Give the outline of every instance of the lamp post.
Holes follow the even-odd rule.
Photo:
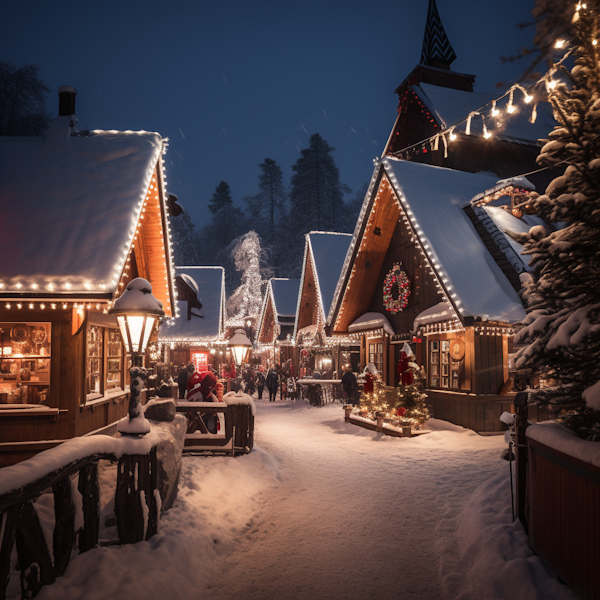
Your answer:
[[[129,418],[119,421],[118,432],[133,434],[144,434],[150,432],[150,424],[145,418],[141,409],[140,394],[147,372],[142,366],[144,353],[155,325],[159,318],[164,316],[162,305],[152,294],[152,285],[145,279],[139,277],[132,280],[127,286],[126,290],[114,303],[108,313],[116,316],[127,354],[131,354],[132,364],[130,371],[130,389]]]
[[[252,345],[245,332],[243,329],[237,329],[232,337],[228,340],[227,344],[233,355],[236,366],[240,366],[247,358],[248,352]]]

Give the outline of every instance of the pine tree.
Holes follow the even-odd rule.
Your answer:
[[[187,210],[183,208],[181,213],[177,217],[170,216],[170,224],[172,233],[175,264],[181,266],[191,266],[200,264],[200,258],[198,246],[198,238],[195,231],[193,223]]]
[[[49,125],[50,115],[46,109],[46,98],[51,89],[39,78],[39,67],[30,63],[18,68],[12,62],[0,61],[0,136],[42,136]]]
[[[527,345],[516,354],[516,367],[537,374],[546,385],[532,391],[532,401],[555,406],[563,422],[581,437],[600,440],[600,149],[600,63],[599,48],[596,44],[600,30],[600,2],[596,1],[578,5],[572,25],[575,65],[570,72],[562,65],[550,69],[551,77],[559,77],[547,81],[547,87],[558,125],[550,135],[538,158],[540,164],[546,166],[567,166],[564,174],[551,182],[545,193],[534,202],[538,213],[547,223],[561,223],[565,226],[549,233],[538,228],[520,240],[525,243],[525,253],[532,255],[533,277],[524,282],[528,314],[515,341]]]
[[[261,170],[259,177],[259,193],[253,196],[248,196],[244,198],[251,220],[252,227],[268,245],[273,245],[277,236],[277,228],[285,214],[287,194],[283,181],[283,172],[274,160],[267,158],[259,166]]]
[[[202,247],[203,261],[219,265],[223,259],[221,254],[238,234],[244,220],[243,213],[240,208],[234,206],[228,182],[222,181],[217,187],[208,205],[210,211],[212,215],[212,222],[200,241],[204,247],[208,243],[208,248]]]
[[[304,245],[304,234],[311,230],[338,231],[343,225],[342,221],[344,206],[343,199],[344,193],[349,192],[348,188],[340,182],[339,170],[331,153],[335,150],[318,134],[313,134],[310,138],[309,148],[301,150],[301,156],[292,168],[294,172],[291,181],[290,204],[291,204],[290,225],[295,238],[296,245],[300,248]]]

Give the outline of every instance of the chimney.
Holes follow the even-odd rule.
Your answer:
[[[75,114],[75,100],[77,92],[75,89],[69,86],[64,85],[59,87],[58,91],[59,97],[59,116],[70,116]]]

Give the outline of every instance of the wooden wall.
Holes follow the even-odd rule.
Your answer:
[[[105,427],[126,415],[128,408],[128,394],[124,393],[108,398],[104,398],[85,404],[85,325],[76,335],[72,334],[71,309],[14,311],[2,308],[0,312],[0,322],[51,322],[51,346],[50,379],[48,406],[55,410],[48,414],[15,414],[16,411],[0,411],[0,466],[5,466],[26,458],[48,447],[48,441],[69,439]],[[15,452],[16,448],[9,445],[14,442],[31,442],[30,446],[22,447],[19,453]],[[41,445],[33,442],[44,441]]]
[[[439,303],[442,297],[438,293],[433,279],[425,260],[421,256],[403,222],[401,219],[396,225],[382,264],[382,267],[377,278],[377,282],[368,307],[368,312],[379,312],[385,315],[397,334],[412,332],[415,318],[426,309]],[[396,262],[400,262],[411,283],[411,291],[406,308],[395,314],[386,310],[383,300],[383,287],[385,278]]]
[[[298,311],[298,331],[306,327],[318,323],[318,314],[319,306],[317,296],[317,291],[311,255],[309,251],[305,265],[305,269],[301,294],[301,299]]]

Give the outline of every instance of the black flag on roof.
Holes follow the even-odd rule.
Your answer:
[[[436,5],[435,0],[429,0],[429,4],[420,63],[426,65],[432,66],[434,61],[444,63],[449,66],[456,58],[456,55],[448,39],[442,24]]]

